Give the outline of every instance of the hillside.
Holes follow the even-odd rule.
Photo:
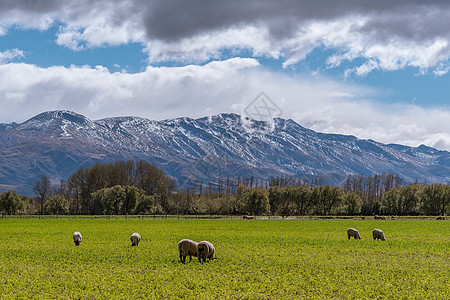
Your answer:
[[[61,178],[65,179],[82,165],[88,166],[96,162],[133,159],[144,159],[159,166],[176,179],[179,186],[188,186],[195,182],[205,183],[216,178],[244,176],[253,176],[264,179],[283,174],[304,178],[322,174],[327,183],[338,184],[349,174],[369,175],[379,173],[394,173],[409,181],[441,182],[446,183],[450,181],[450,153],[424,146],[410,147],[393,144],[386,145],[372,140],[363,140],[353,136],[319,133],[303,127],[292,120],[276,118],[273,124],[245,119],[235,114],[224,114],[196,119],[180,118],[158,121],[137,117],[119,117],[103,119],[94,121],[70,111],[53,111],[40,114],[20,124],[0,124],[0,190],[12,188],[21,193],[31,194],[31,186],[45,173],[56,182]]]

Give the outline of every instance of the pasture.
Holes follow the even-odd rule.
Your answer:
[[[371,220],[123,220],[83,219],[0,219],[0,299],[129,299],[136,298],[175,299],[179,298],[196,299],[370,299],[450,299],[450,221],[418,220],[377,221]],[[197,241],[208,240],[215,245],[217,260],[200,265],[194,257],[191,263],[180,264],[177,250],[177,241],[187,238]],[[375,228],[383,229],[388,241],[372,241],[371,231]],[[350,227],[358,228],[362,240],[347,239],[346,229]],[[131,247],[130,235],[136,231],[143,237],[138,247]],[[81,246],[73,246],[72,233],[79,230],[83,236]]]

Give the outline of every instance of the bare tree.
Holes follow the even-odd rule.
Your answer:
[[[44,210],[44,204],[50,193],[51,187],[49,178],[45,175],[43,175],[40,180],[37,180],[33,186],[33,190],[37,197],[40,205],[40,214],[43,214]]]

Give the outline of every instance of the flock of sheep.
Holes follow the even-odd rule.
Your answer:
[[[215,249],[212,243],[208,241],[202,241],[198,243],[189,239],[183,239],[178,242],[178,250],[181,263],[186,263],[186,257],[189,256],[189,262],[193,261],[192,260],[192,256],[197,257],[199,262],[201,263],[213,260],[215,259]],[[385,241],[386,239],[382,230],[378,229],[374,229],[372,232],[373,239]],[[359,231],[354,228],[349,228],[347,231],[348,240],[352,237],[355,239],[361,239]],[[131,246],[138,246],[141,239],[141,236],[137,233],[133,233],[130,238],[131,242]],[[76,231],[73,235],[73,240],[76,246],[80,245],[82,238],[81,232]]]
[[[197,242],[187,239],[182,239],[178,244],[178,250],[181,263],[186,263],[186,257],[189,256],[191,262],[192,256],[197,257],[199,262],[201,263],[213,260],[215,259],[215,250],[213,244],[208,241]],[[133,233],[130,238],[131,242],[132,242],[131,246],[138,246],[141,239],[141,236],[137,233]],[[76,246],[79,246],[82,240],[82,236],[80,232],[76,231],[73,235],[73,240]]]
[[[186,258],[188,255],[191,263],[192,259],[192,256],[197,257],[199,262],[204,263],[202,262],[210,261],[215,259],[215,250],[213,244],[208,241],[197,242],[187,239],[183,239],[178,242],[178,250],[181,263],[186,263]],[[385,236],[383,231],[379,229],[374,229],[372,232],[372,236],[374,240],[379,240],[384,241],[387,239]],[[358,230],[354,228],[349,228],[347,231],[348,240],[352,237],[355,239],[361,239],[361,237]],[[141,236],[137,233],[133,233],[130,238],[132,245],[130,246],[138,246],[141,239]],[[77,231],[73,235],[73,239],[76,246],[80,245],[82,237],[81,233]]]
[[[372,232],[373,239],[375,240],[379,240],[384,241],[387,239],[385,236],[383,231],[379,229],[374,229]],[[359,233],[359,231],[354,228],[349,228],[347,231],[347,235],[349,240],[352,237],[354,237],[354,239],[361,239],[361,237]]]

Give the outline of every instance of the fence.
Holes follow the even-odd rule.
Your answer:
[[[215,219],[230,220],[360,220],[361,216],[314,216],[310,215],[304,216],[275,216],[271,215],[259,216],[251,215],[253,216],[243,215],[155,215],[150,215],[146,214],[138,215],[24,215],[20,214],[16,215],[8,215],[0,214],[0,219],[89,219],[112,220],[193,220],[211,220]],[[437,216],[396,216],[394,220],[426,220],[435,219]],[[366,216],[364,220],[373,220],[374,216]],[[391,220],[393,219],[387,216],[386,220]]]

